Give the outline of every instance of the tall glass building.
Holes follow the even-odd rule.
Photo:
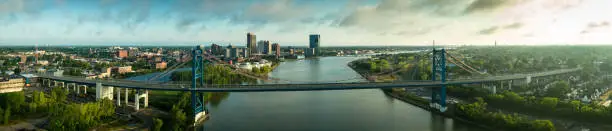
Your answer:
[[[314,56],[316,56],[320,55],[320,49],[319,51],[320,42],[320,35],[318,34],[311,34],[309,37],[309,48],[313,48],[314,50]]]

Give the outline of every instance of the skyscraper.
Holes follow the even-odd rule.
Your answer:
[[[274,43],[273,45],[272,43],[272,47],[275,52],[275,55],[277,59],[280,57],[281,50],[280,49],[280,45],[278,43]]]
[[[264,40],[261,41],[259,41],[257,46],[257,48],[258,46],[257,51],[262,54],[268,55],[272,54],[272,45],[271,47],[270,41]]]
[[[247,48],[249,48],[249,53],[252,54],[253,54],[257,53],[257,49],[256,36],[255,34],[249,32],[248,34],[247,32],[247,40],[246,45],[247,43]]]
[[[215,55],[219,55],[223,54],[222,52],[224,51],[220,48],[222,47],[216,44],[212,44],[211,47],[211,53]]]
[[[319,51],[320,42],[319,44],[320,40],[320,35],[318,34],[311,34],[309,37],[309,48],[313,48],[314,50],[314,54],[312,55],[316,56],[320,55],[320,49]]]

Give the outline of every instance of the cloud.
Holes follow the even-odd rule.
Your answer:
[[[16,22],[17,20],[28,17],[36,19],[40,15],[41,11],[47,9],[45,5],[50,5],[54,4],[49,2],[51,1],[39,0],[0,0],[0,20],[5,22],[6,23]],[[16,18],[15,15],[20,15]]]
[[[587,26],[587,28],[593,28],[604,27],[609,26],[609,22],[605,21],[601,21],[603,22],[590,22]]]
[[[497,26],[492,26],[494,27],[490,27],[485,29],[480,30],[478,33],[482,35],[489,35],[495,33],[497,30],[498,32],[499,27]]]
[[[504,29],[515,29],[520,28],[524,25],[522,23],[517,22],[507,25],[503,26]]]
[[[516,1],[514,0],[474,0],[465,10],[466,13],[471,13],[477,11],[484,11],[494,9],[512,1]]]
[[[151,1],[147,0],[118,1],[116,0],[100,0],[98,4],[98,9],[91,12],[78,14],[77,20],[78,25],[90,23],[97,24],[105,24],[118,25],[125,31],[129,32],[133,32],[137,29],[142,28],[146,28],[143,23],[147,22],[151,17]]]

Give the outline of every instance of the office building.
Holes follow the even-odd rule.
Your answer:
[[[270,41],[264,40],[260,41],[259,41],[257,46],[258,48],[258,52],[265,55],[269,55],[272,54],[272,47],[270,43]]]
[[[119,58],[127,58],[128,54],[129,53],[125,50],[118,50],[116,56]]]
[[[249,52],[249,48],[240,48],[239,55],[240,53],[240,57],[244,57],[245,58],[249,57],[249,53],[247,52]]]
[[[211,49],[210,50],[213,55],[219,55],[223,54],[223,50],[220,48],[222,48],[221,46],[216,44],[212,44],[211,47]]]
[[[160,62],[155,64],[156,69],[163,69],[167,68],[167,63],[165,62]]]
[[[315,55],[315,50],[317,49],[313,48],[308,48],[304,50],[304,53],[305,57],[314,57]]]
[[[309,43],[310,41],[309,48],[313,48],[314,50],[314,56],[318,56],[320,53],[319,46],[320,48],[320,35],[318,34],[311,34],[309,37]]]
[[[18,63],[25,64],[27,61],[27,56],[25,55],[21,55],[20,58],[20,62]]]
[[[278,43],[274,43],[273,45],[272,43],[272,47],[275,53],[276,58],[280,58],[280,52],[281,54],[280,45]]]
[[[126,66],[122,67],[115,67],[113,70],[114,73],[121,74],[132,72],[132,67],[130,66]]]
[[[258,49],[256,43],[257,45],[256,40],[256,35],[252,33],[248,32],[250,33],[247,33],[247,40],[246,45],[247,43],[247,48],[249,48],[249,54],[254,54],[258,53],[257,50]]]
[[[247,48],[239,48],[232,46],[227,46],[229,47],[225,49],[225,57],[230,58],[249,57],[248,56],[250,55],[248,55],[250,50]]]

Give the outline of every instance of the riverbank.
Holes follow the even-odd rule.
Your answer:
[[[507,113],[499,111],[487,111],[487,104],[483,102],[467,103],[460,103],[454,104],[448,103],[446,112],[440,112],[436,109],[428,107],[430,106],[429,100],[400,88],[393,89],[384,89],[383,91],[386,95],[410,104],[433,113],[461,122],[489,130],[555,130],[554,124],[552,124],[549,120],[529,119],[527,116],[519,115],[515,113]],[[381,80],[379,75],[367,75],[373,73],[367,69],[360,69],[360,62],[368,61],[366,59],[360,59],[351,62],[347,65],[362,76],[373,82],[388,81],[392,81],[396,80],[392,75],[388,76],[382,76],[383,80]]]
[[[393,92],[393,90],[381,90],[385,93],[384,94],[391,97],[402,101],[415,106],[419,107],[423,109],[442,116],[468,124],[482,128],[488,130],[497,130],[493,127],[492,127],[477,123],[460,117],[455,115],[454,113],[456,108],[454,107],[457,105],[452,104],[448,104],[446,108],[450,109],[445,112],[440,112],[433,108],[429,107],[429,103],[428,100],[424,99],[412,94],[407,93],[403,94],[403,98],[401,93]]]
[[[404,92],[400,93],[397,91],[394,92],[394,88],[389,90],[382,90],[386,96],[388,96],[402,101],[409,104],[416,106],[420,108],[439,115],[468,124],[488,130],[495,130],[495,128],[464,119],[454,114],[455,110],[456,109],[454,104],[448,104],[447,107],[448,110],[444,112],[440,112],[436,109],[429,107],[429,100],[420,97],[416,95]],[[381,81],[387,81],[386,79],[384,80],[373,78],[367,75],[369,72],[369,70],[361,69],[357,68],[354,64],[354,62],[360,61],[365,59],[361,59],[348,63],[348,66],[364,78],[368,79],[368,81],[374,81],[372,82]]]

